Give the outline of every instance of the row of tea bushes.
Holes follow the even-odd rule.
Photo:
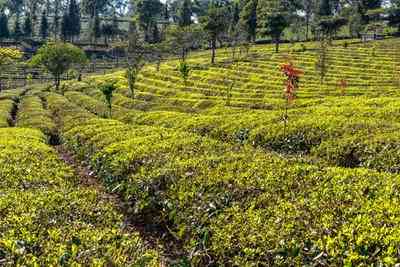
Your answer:
[[[28,89],[24,88],[20,89],[13,89],[0,91],[0,100],[7,99],[9,99],[15,101],[22,95],[28,91]]]
[[[154,223],[167,228],[183,246],[189,261],[195,266],[204,266],[212,262],[217,265],[251,266],[268,265],[272,266],[311,265],[351,266],[376,264],[391,265],[400,260],[396,249],[400,244],[398,229],[400,222],[398,199],[400,192],[400,177],[364,169],[328,168],[296,163],[268,153],[245,146],[234,146],[176,129],[168,129],[157,126],[132,126],[117,121],[97,118],[82,120],[78,123],[59,118],[64,127],[63,135],[66,145],[87,161],[103,180],[109,189],[119,193],[127,204],[127,213],[144,216]],[[74,110],[66,97],[63,102],[60,96],[58,105],[50,104],[52,108],[71,107],[68,112],[63,112],[66,118],[82,111],[77,105]]]
[[[332,165],[348,167],[366,167],[383,171],[398,172],[400,160],[396,155],[397,144],[395,133],[400,127],[397,119],[400,109],[394,98],[380,98],[372,99],[360,98],[354,99],[347,98],[343,99],[328,99],[323,103],[312,108],[294,109],[290,110],[288,127],[284,130],[281,112],[249,111],[244,110],[228,115],[222,115],[224,109],[211,114],[192,115],[176,112],[158,111],[146,112],[123,109],[115,105],[116,112],[113,118],[129,123],[144,125],[152,125],[172,128],[207,136],[229,143],[250,144],[254,146],[283,153],[296,154],[305,154]],[[106,105],[99,99],[95,99],[79,92],[69,92],[66,96],[71,101],[77,103],[95,114],[104,112]],[[383,141],[382,135],[386,136]]]
[[[48,136],[52,136],[56,135],[56,126],[49,111],[45,109],[44,104],[42,99],[37,96],[26,96],[21,98],[19,105],[17,117],[17,122],[16,126],[24,128],[31,128],[40,129],[44,134]]]
[[[11,113],[14,107],[14,101],[8,99],[6,100],[0,100],[0,128],[4,127],[8,127],[10,124],[12,119],[11,117]]]
[[[95,188],[80,185],[71,168],[58,159],[57,153],[47,145],[45,136],[39,130],[19,128],[5,128],[0,130],[0,265],[5,266],[134,266],[158,266],[158,256],[156,252],[148,249],[137,233],[123,230],[123,218],[109,198]]]

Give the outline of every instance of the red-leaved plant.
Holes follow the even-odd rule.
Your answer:
[[[302,70],[298,69],[295,68],[292,62],[290,62],[281,65],[281,70],[284,76],[286,77],[284,93],[285,94],[286,102],[285,112],[284,119],[284,134],[286,137],[286,131],[288,119],[288,109],[295,99],[296,95],[296,91],[298,90],[300,78],[304,73]]]
[[[346,87],[347,89],[348,85],[347,81],[343,78],[338,82],[338,86],[340,89],[341,95],[344,96],[346,92]]]

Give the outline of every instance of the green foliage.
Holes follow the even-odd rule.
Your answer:
[[[140,72],[144,65],[142,62],[136,62],[132,65],[128,66],[128,67],[126,71],[126,77],[128,84],[129,90],[131,94],[131,98],[134,99],[135,99],[135,84],[138,78],[138,76]]]
[[[57,153],[50,147],[46,145],[44,135],[37,130],[17,128],[0,129],[0,188],[2,193],[0,197],[0,206],[2,213],[0,220],[0,259],[5,265],[16,266],[22,265],[27,266],[56,265],[63,266],[77,265],[92,266],[115,265],[133,265],[138,264],[146,260],[148,266],[158,266],[158,254],[154,251],[148,250],[137,233],[123,231],[120,227],[123,221],[123,217],[112,202],[106,200],[104,193],[93,187],[84,186],[79,184],[72,169],[59,159]]]
[[[183,80],[186,86],[190,73],[191,69],[187,62],[183,61],[181,61],[178,66],[178,68],[180,75]]]
[[[320,41],[320,47],[318,52],[319,54],[315,64],[316,71],[318,71],[320,79],[320,83],[323,84],[329,69],[329,64],[328,51],[329,45],[327,40],[324,39]]]
[[[265,26],[266,24],[266,29],[265,33],[271,36],[274,41],[276,45],[275,51],[279,53],[279,43],[283,32],[288,25],[288,23],[287,19],[285,15],[281,13],[272,13],[267,15]]]
[[[0,12],[0,39],[10,38],[10,33],[8,23],[8,18],[6,14],[5,14],[4,11]]]
[[[48,29],[49,25],[47,17],[47,14],[45,10],[44,10],[41,17],[40,28],[40,35],[43,40],[46,40],[49,34],[49,30]]]
[[[218,50],[218,64],[210,65],[207,52],[195,52],[185,60],[191,66],[190,83],[184,85],[176,60],[167,60],[158,73],[152,63],[143,68],[135,84],[135,102],[131,98],[125,71],[91,77],[83,82],[67,81],[65,97],[55,93],[41,94],[47,101],[48,113],[35,106],[39,98],[32,96],[21,97],[21,118],[30,111],[32,120],[45,114],[53,114],[65,145],[81,161],[85,162],[110,192],[118,194],[121,206],[130,218],[146,219],[179,242],[181,258],[175,264],[186,266],[261,266],[346,266],[395,265],[399,260],[397,249],[400,245],[398,208],[400,160],[398,140],[400,107],[398,87],[393,78],[393,60],[397,52],[398,39],[378,41],[372,54],[370,46],[354,40],[336,41],[326,53],[329,58],[329,71],[324,80],[327,90],[321,90],[319,73],[315,67],[319,43],[308,42],[306,51],[294,49],[292,45],[282,43],[281,50],[290,53],[291,62],[304,71],[297,101],[287,110],[292,122],[282,134],[282,85],[284,81],[279,66],[288,61],[288,57],[271,52],[272,45],[255,46],[249,58],[232,65],[230,51]],[[40,186],[40,191],[26,201],[34,204],[43,216],[30,216],[30,210],[23,206],[35,234],[41,233],[39,225],[56,226],[66,236],[61,241],[46,233],[40,255],[49,255],[47,262],[40,260],[39,264],[94,265],[81,253],[75,254],[76,248],[89,251],[88,258],[100,259],[98,265],[130,266],[146,260],[135,255],[157,255],[144,249],[135,233],[124,239],[137,241],[133,247],[120,242],[120,216],[111,205],[111,213],[102,205],[105,197],[85,197],[72,174],[65,179],[58,178],[71,170],[55,157],[49,160],[40,153],[40,160],[21,160],[12,161],[35,165],[21,168],[10,161],[9,154],[0,153],[0,164],[7,173],[0,184],[25,192],[33,186]],[[113,120],[100,118],[110,109],[99,86],[113,83],[112,96]],[[57,193],[56,197],[43,190],[48,175],[28,175],[40,167],[40,171],[49,169]],[[0,208],[9,217],[8,206],[19,215],[21,209],[15,207],[18,198],[7,195],[6,202],[0,201]],[[25,241],[16,243],[30,253],[36,249],[29,238],[17,236],[8,239]],[[16,94],[0,93],[6,115]],[[345,79],[348,83],[345,96],[339,96],[336,89],[338,79]],[[51,224],[37,218],[53,218],[47,208],[56,212],[63,224]],[[0,240],[0,249],[10,262],[15,259],[11,244],[5,249]],[[236,82],[230,91],[230,105],[226,107],[227,85],[231,79]],[[66,180],[72,184],[59,201],[60,187]],[[45,136],[28,132],[27,137],[40,138],[43,148],[53,151],[44,144]],[[2,230],[21,223],[9,218]],[[106,237],[96,242],[91,238],[104,231]],[[12,144],[10,151],[20,151],[22,142]],[[29,152],[36,157],[37,146],[29,144]],[[79,230],[90,223],[91,227],[83,236]],[[61,252],[54,253],[48,249],[62,247]],[[13,133],[18,141],[24,138]],[[34,107],[35,113],[24,107]],[[19,179],[27,176],[28,183]],[[47,203],[44,191],[50,199]],[[342,48],[347,41],[348,49]]]
[[[48,43],[41,47],[33,58],[31,59],[30,64],[36,66],[41,66],[45,68],[54,78],[55,84],[57,90],[59,89],[62,75],[74,66],[74,64],[84,64],[87,62],[87,58],[83,51],[79,48],[71,44],[67,43],[56,42],[54,43]]]
[[[109,82],[106,83],[100,86],[100,90],[102,93],[108,106],[109,112],[109,117],[112,118],[112,102],[113,94],[116,89],[115,83]]]

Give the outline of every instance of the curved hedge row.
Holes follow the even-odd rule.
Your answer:
[[[365,169],[355,169],[329,168],[297,163],[272,154],[245,146],[234,146],[180,130],[149,126],[131,126],[117,121],[95,118],[74,123],[61,117],[64,126],[63,135],[66,145],[87,161],[103,180],[109,189],[120,194],[127,204],[127,211],[134,216],[146,216],[158,225],[167,226],[171,234],[182,243],[189,261],[195,266],[204,266],[212,262],[217,265],[252,266],[266,265],[277,266],[300,265],[363,265],[378,264],[391,265],[400,260],[396,249],[400,244],[398,229],[400,222],[398,199],[400,192],[400,176],[380,173]],[[59,104],[71,106],[70,101],[59,99]],[[76,111],[70,110],[71,113],[80,112],[77,106]],[[58,105],[49,104],[54,108]]]
[[[146,263],[150,266],[158,266],[158,256],[156,252],[146,248],[143,242],[137,233],[127,231],[122,228],[123,217],[116,209],[115,205],[102,193],[93,188],[79,185],[72,169],[59,160],[56,152],[45,143],[46,137],[38,130],[18,128],[5,128],[0,130],[0,266],[70,266],[74,265],[93,266],[115,265],[122,266]]]
[[[9,126],[11,121],[11,113],[14,107],[14,102],[11,100],[0,100],[0,128]]]
[[[21,99],[17,116],[17,121],[16,126],[24,128],[24,127],[29,128],[40,129],[44,134],[48,136],[55,135],[56,131],[56,126],[52,119],[51,114],[44,108],[44,104],[42,100],[37,96],[26,96]]]

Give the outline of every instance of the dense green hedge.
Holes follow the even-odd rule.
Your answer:
[[[194,266],[205,266],[212,258],[217,265],[252,266],[267,265],[276,266],[325,264],[335,266],[348,265],[393,264],[399,260],[396,249],[400,244],[397,229],[400,225],[398,203],[400,177],[376,172],[366,169],[354,169],[330,168],[301,164],[246,146],[234,146],[183,131],[155,126],[132,126],[114,120],[98,119],[81,120],[78,125],[69,120],[66,111],[60,120],[64,126],[63,137],[67,146],[87,161],[103,180],[109,189],[120,194],[127,204],[127,212],[137,216],[144,216],[153,223],[168,227],[170,232],[183,244],[186,254]],[[68,100],[59,98],[59,105],[70,106],[70,113],[80,112],[76,105],[75,112]],[[57,109],[57,105],[52,104],[49,98],[50,106]]]
[[[17,116],[17,122],[16,126],[21,127],[40,129],[44,133],[49,136],[56,134],[56,126],[52,119],[51,114],[45,109],[43,101],[37,96],[27,96],[22,98],[19,104],[19,108]]]
[[[14,102],[11,100],[0,100],[0,128],[9,126],[11,121],[11,112],[14,106]]]
[[[75,176],[72,169],[59,160],[56,152],[45,143],[46,137],[38,130],[18,128],[6,128],[0,130],[0,265],[9,266],[102,266],[106,265],[117,266],[124,266],[138,264],[147,262],[149,266],[157,266],[158,256],[154,251],[147,249],[143,242],[137,233],[125,231],[122,227],[123,217],[116,209],[115,205],[101,192],[96,188],[81,186]]]

